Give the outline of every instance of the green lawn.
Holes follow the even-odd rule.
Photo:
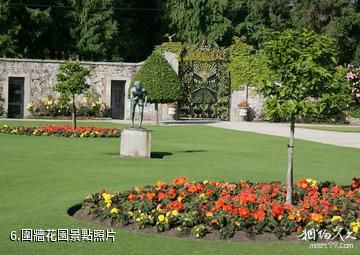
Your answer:
[[[125,254],[215,254],[359,254],[360,248],[357,243],[353,249],[310,249],[307,243],[265,242],[238,243],[219,241],[188,240],[129,232],[117,230],[115,243],[23,243],[10,241],[9,236],[12,229],[18,232],[23,228],[43,229],[74,228],[82,228],[99,229],[99,226],[79,221],[67,215],[67,209],[82,200],[87,194],[96,192],[104,188],[110,191],[125,190],[137,185],[153,184],[158,180],[169,181],[181,175],[187,176],[191,180],[219,180],[236,181],[240,179],[248,179],[255,181],[285,180],[285,173],[287,165],[287,139],[283,138],[214,128],[202,126],[160,127],[151,126],[152,136],[152,150],[157,156],[165,155],[163,159],[135,159],[119,157],[119,139],[75,139],[59,137],[37,137],[0,135],[0,191],[1,195],[0,218],[0,254]],[[344,184],[350,183],[352,177],[359,175],[360,158],[358,149],[345,148],[296,140],[295,157],[295,180],[306,177],[322,180],[332,180]],[[118,126],[110,123],[95,123],[104,126]],[[12,125],[24,124],[24,122],[7,122]],[[25,122],[26,125],[34,125],[38,123]]]
[[[352,132],[359,133],[360,131],[360,126],[355,127],[353,126],[345,127],[347,126],[297,126],[301,128],[311,129],[327,131],[344,132]]]

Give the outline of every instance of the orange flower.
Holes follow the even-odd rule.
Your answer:
[[[146,194],[146,196],[151,202],[152,200],[155,196],[155,193],[151,192],[150,192]]]
[[[315,221],[313,222],[317,222],[321,223],[323,221],[323,217],[319,214],[313,213],[311,215],[311,220]]]
[[[195,185],[190,185],[188,189],[189,192],[192,193],[198,192],[197,191],[197,189]]]
[[[294,220],[296,218],[295,214],[290,214],[288,218],[290,219],[288,220]]]
[[[210,217],[213,216],[213,213],[209,211],[206,212],[206,217]]]
[[[249,217],[250,215],[250,213],[247,208],[243,207],[241,208],[239,208],[238,211],[240,216],[243,217]]]
[[[305,179],[301,179],[299,182],[299,186],[302,188],[306,188],[306,187],[308,183]]]
[[[169,197],[169,198],[174,199],[176,196],[177,195],[175,189],[171,189],[168,191]]]
[[[255,220],[260,221],[264,218],[266,214],[263,210],[258,210],[260,211],[255,212],[253,217],[254,217]]]
[[[174,186],[175,185],[183,185],[186,181],[186,177],[179,177],[177,178],[173,181]]]
[[[163,192],[159,192],[158,195],[158,200],[163,200],[161,199],[167,198],[167,194]]]
[[[134,194],[129,194],[128,197],[129,200],[135,200],[136,199],[136,195]]]
[[[210,197],[215,193],[210,189],[209,188],[206,192],[206,194],[209,198]]]
[[[223,199],[219,198],[216,202],[215,200],[215,207],[218,208],[222,208],[225,204]]]

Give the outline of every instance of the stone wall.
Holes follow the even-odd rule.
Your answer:
[[[45,60],[8,59],[0,59],[0,92],[5,101],[5,108],[7,108],[8,86],[8,77],[25,77],[24,91],[24,108],[27,104],[37,102],[42,99],[50,96],[57,97],[57,93],[52,90],[55,83],[56,75],[59,68],[63,61]],[[129,112],[129,102],[127,93],[133,76],[141,65],[141,63],[112,63],[90,62],[83,62],[81,63],[91,71],[87,81],[90,85],[91,90],[95,91],[100,95],[101,99],[109,107],[111,103],[111,80],[125,80],[125,118],[128,118]],[[29,114],[25,107],[24,112],[24,116],[28,118]]]
[[[251,109],[251,114],[253,119],[258,120],[263,118],[264,114],[263,110],[264,104],[264,98],[261,96],[257,94],[256,89],[255,87],[249,87],[248,90],[248,102]],[[240,119],[240,115],[238,105],[240,101],[245,101],[246,97],[246,90],[240,90],[238,91],[233,91],[231,95],[230,119],[230,121],[239,121]]]

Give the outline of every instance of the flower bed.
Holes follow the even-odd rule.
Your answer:
[[[135,223],[139,228],[156,227],[158,231],[163,232],[174,228],[184,235],[191,235],[200,238],[211,232],[220,231],[220,239],[230,239],[236,231],[244,231],[250,235],[273,232],[278,238],[307,229],[325,230],[334,235],[341,229],[342,234],[350,234],[355,237],[360,237],[360,179],[355,178],[351,186],[343,186],[328,182],[318,183],[313,179],[302,180],[296,185],[294,194],[296,205],[285,205],[286,187],[278,182],[264,183],[253,183],[246,181],[241,181],[237,183],[217,182],[210,182],[206,180],[202,182],[189,182],[183,177],[179,177],[170,184],[158,181],[156,186],[135,187],[132,191],[108,193],[104,190],[98,193],[88,196],[83,202],[82,208],[86,214],[109,220],[114,224],[128,225]]]
[[[88,127],[78,127],[74,130],[71,125],[45,125],[38,127],[29,127],[23,126],[9,127],[8,125],[4,125],[0,130],[0,133],[18,135],[41,136],[54,136],[73,137],[77,138],[90,137],[96,137],[107,138],[120,137],[121,130],[116,128]]]

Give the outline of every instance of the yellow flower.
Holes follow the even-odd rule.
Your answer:
[[[202,193],[198,196],[201,198],[202,198],[206,197],[205,193]]]
[[[134,190],[139,193],[140,191],[141,193],[141,189],[139,187],[135,187]]]
[[[176,210],[173,210],[172,213],[173,216],[178,216],[179,214],[180,213]]]
[[[165,220],[165,216],[161,214],[161,215],[158,216],[158,220],[161,222],[163,222]]]
[[[140,222],[142,220],[139,218],[140,217],[136,218],[136,222]]]
[[[177,199],[178,202],[181,202],[182,201],[182,197],[179,196]]]
[[[342,217],[340,216],[333,216],[331,220],[331,222],[338,221],[342,221]]]
[[[360,221],[356,222],[352,222],[350,225],[350,227],[353,233],[357,234],[360,230]]]
[[[5,124],[3,126],[4,128],[8,128],[9,126]]]
[[[209,183],[209,181],[208,180],[204,180],[203,183],[205,185]]]
[[[115,208],[112,208],[110,212],[114,214],[117,214],[119,211],[119,209],[118,209],[114,207]]]
[[[131,211],[128,211],[128,215],[129,217],[133,217],[134,215],[135,214]]]
[[[112,195],[104,192],[102,195],[102,196],[104,199],[104,201],[107,207],[109,208],[111,206],[112,202],[111,198],[113,197]]]
[[[313,187],[317,185],[317,181],[313,179],[308,178],[307,180],[306,178],[306,180],[310,186],[314,186]]]
[[[166,213],[166,217],[169,217],[171,213],[171,211],[169,211]]]

